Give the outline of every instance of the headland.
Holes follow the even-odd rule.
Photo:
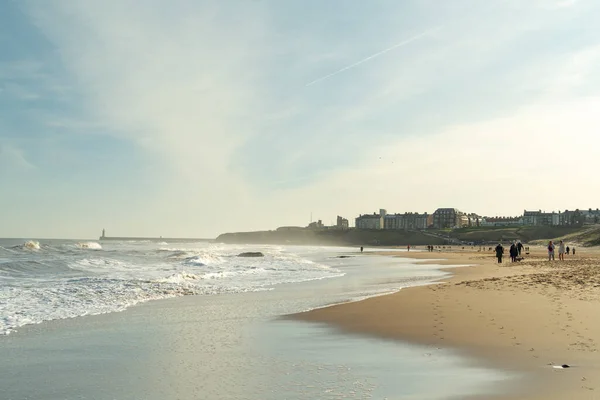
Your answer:
[[[565,226],[527,226],[505,227],[469,227],[457,229],[430,229],[416,230],[394,229],[371,229],[349,228],[344,229],[324,228],[282,227],[275,230],[263,231],[226,233],[219,235],[214,241],[230,244],[267,244],[290,245],[323,245],[346,246],[384,246],[455,245],[481,245],[504,242],[520,241],[524,243],[533,243],[540,241],[563,239],[572,243],[576,243],[582,247],[597,245],[600,237],[600,225],[579,227]]]

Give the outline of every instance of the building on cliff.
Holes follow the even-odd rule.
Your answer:
[[[531,226],[554,226],[560,224],[560,213],[554,212],[542,212],[541,210],[535,211],[530,211],[524,210],[523,219],[523,224]]]
[[[385,216],[384,221],[384,229],[401,230],[422,230],[428,228],[428,221],[429,215],[426,213],[421,214],[417,213],[407,213],[401,214],[390,214]]]
[[[322,221],[323,220],[319,220],[314,222],[309,223],[308,228],[313,229],[320,229],[325,227],[325,226]]]
[[[598,209],[594,210],[590,208],[587,210],[583,210],[577,209],[572,211],[566,210],[563,213],[559,212],[559,217],[560,225],[564,225],[581,226],[585,224],[596,224],[600,222],[600,210]]]
[[[337,216],[336,223],[336,228],[339,229],[348,229],[349,227],[349,223],[348,219],[341,217],[342,216]]]
[[[481,222],[481,226],[487,227],[494,226],[519,226],[523,225],[523,217],[484,217]]]
[[[461,227],[468,226],[468,217],[462,212],[455,208],[438,208],[433,214],[433,227],[437,229],[451,229]]]
[[[384,229],[384,223],[387,212],[385,209],[380,209],[379,214],[375,213],[371,214],[359,215],[355,220],[355,227],[358,229]]]

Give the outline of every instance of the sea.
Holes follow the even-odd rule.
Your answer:
[[[376,255],[348,247],[231,245],[201,242],[112,241],[0,239],[0,385],[1,399],[250,399],[450,399],[500,391],[508,380],[516,379],[511,372],[495,370],[450,349],[434,348],[341,332],[330,326],[291,320],[282,316],[339,303],[386,294],[411,286],[431,284],[449,274],[434,264],[417,264],[415,260]],[[261,252],[263,257],[239,257],[243,252]]]

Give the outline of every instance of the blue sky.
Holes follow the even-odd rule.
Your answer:
[[[558,209],[599,206],[595,161],[600,143],[600,78],[595,73],[600,65],[600,4],[592,0],[404,1],[227,1],[4,1],[0,2],[0,237],[95,237],[102,228],[115,235],[211,236],[230,230],[272,229],[280,225],[305,225],[311,214],[330,223],[338,213],[349,218],[384,207],[392,212],[433,211],[437,207],[454,207],[486,215],[514,215],[526,208]]]

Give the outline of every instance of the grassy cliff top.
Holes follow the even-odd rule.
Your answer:
[[[538,244],[548,240],[565,240],[581,246],[591,246],[600,245],[600,225],[581,227],[547,226],[536,227],[532,226],[504,227],[475,227],[452,230],[437,230],[415,231],[393,230],[371,230],[349,229],[344,230],[326,229],[296,229],[269,231],[228,233],[220,235],[215,241],[226,243],[263,244],[335,245],[348,246],[374,245],[389,246],[426,245],[441,245],[451,243],[474,243],[509,242],[519,240],[525,243]]]

